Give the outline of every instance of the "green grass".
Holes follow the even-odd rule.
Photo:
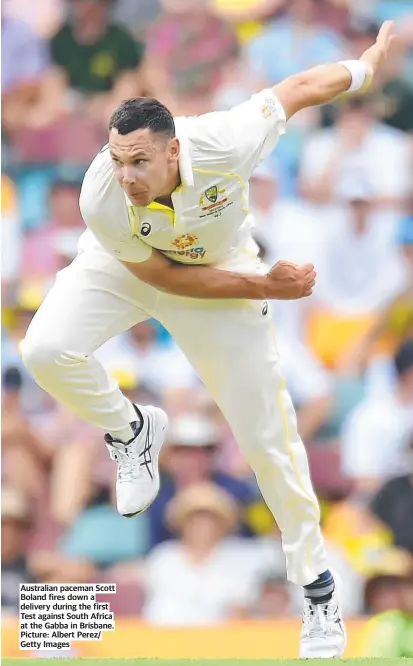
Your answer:
[[[275,666],[303,666],[303,661],[299,659],[63,659],[59,659],[59,666],[62,662],[71,666],[130,666],[134,665],[139,666]],[[324,666],[337,666],[341,661],[347,666],[389,666],[413,666],[413,659],[343,659],[337,662],[337,659],[311,659],[311,666],[317,661]],[[50,666],[50,659],[2,659],[2,666]]]

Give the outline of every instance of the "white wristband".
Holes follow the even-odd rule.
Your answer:
[[[340,61],[340,63],[347,68],[351,75],[352,79],[351,85],[348,89],[348,92],[355,91],[359,91],[363,86],[366,80],[368,71],[367,68],[366,63],[360,60],[348,60],[346,61]]]

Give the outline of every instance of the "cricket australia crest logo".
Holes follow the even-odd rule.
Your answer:
[[[218,188],[216,185],[209,188],[205,191],[205,195],[208,200],[212,203],[216,203],[218,196]]]
[[[209,202],[209,206],[214,207],[214,204],[219,205],[218,199],[220,195],[225,195],[226,193],[225,187],[220,189],[216,184],[206,189],[203,193],[200,198],[200,206],[203,206]]]

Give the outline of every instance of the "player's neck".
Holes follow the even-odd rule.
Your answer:
[[[181,179],[178,165],[176,164],[176,168],[172,171],[165,187],[159,194],[155,199],[155,201],[164,205],[171,207],[173,207],[172,197],[172,193],[181,185]]]

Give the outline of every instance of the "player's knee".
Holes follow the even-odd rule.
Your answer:
[[[25,365],[34,377],[38,376],[52,367],[62,354],[57,345],[45,339],[39,339],[33,335],[29,335],[24,338],[20,344],[20,352]]]

